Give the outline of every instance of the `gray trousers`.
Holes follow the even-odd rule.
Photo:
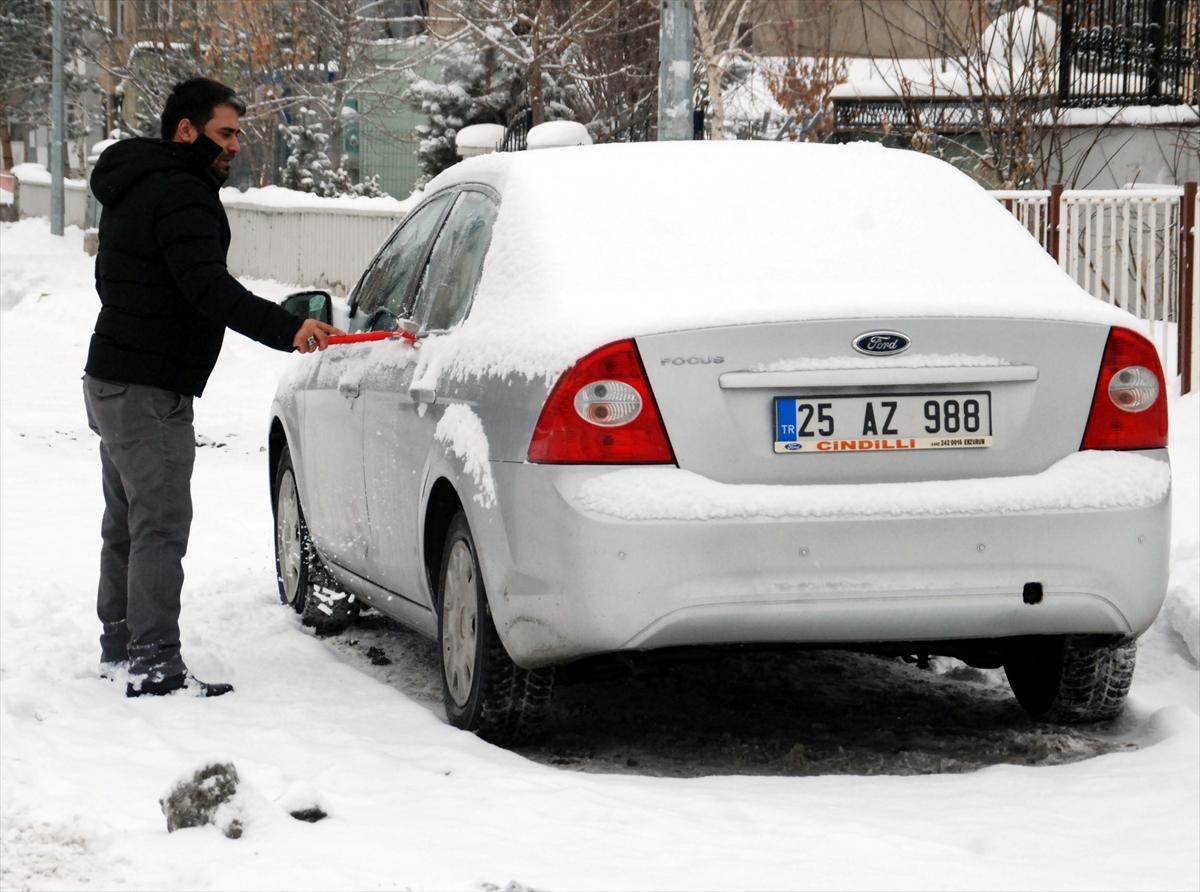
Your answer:
[[[101,527],[102,541],[97,609],[102,626],[101,661],[129,661],[129,676],[158,681],[186,670],[180,652],[179,613],[183,577],[182,560],[186,552],[192,517],[190,485],[195,455],[192,398],[166,389],[107,381],[84,375],[83,390],[89,425],[99,436],[105,509]]]

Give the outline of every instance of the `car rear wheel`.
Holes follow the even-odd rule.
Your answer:
[[[438,630],[441,658],[443,697],[449,723],[497,743],[512,743],[536,732],[544,719],[553,691],[554,669],[525,670],[513,663],[499,638],[490,611],[473,538],[464,513],[460,509],[451,520],[443,549],[438,588],[439,617]]]
[[[358,615],[358,604],[354,596],[341,589],[330,577],[321,562],[311,541],[300,502],[290,452],[285,447],[276,471],[275,500],[275,549],[277,580],[281,601],[300,615],[304,624],[311,627],[321,636],[341,633]]]
[[[1067,635],[1028,640],[1009,651],[1004,660],[1005,672],[1015,696],[1028,713],[1038,719],[1063,723],[1084,723],[1112,718],[1121,711],[1132,682],[1136,658],[1136,642],[1128,639],[1114,640],[1110,638]]]

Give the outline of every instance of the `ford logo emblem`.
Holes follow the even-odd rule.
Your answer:
[[[910,346],[910,339],[901,333],[883,330],[884,331],[872,331],[860,335],[852,341],[853,348],[860,353],[868,355],[893,355],[901,353]]]

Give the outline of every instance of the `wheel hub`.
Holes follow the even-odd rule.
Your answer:
[[[478,599],[473,559],[466,541],[458,540],[453,545],[447,562],[442,610],[443,631],[442,635],[443,663],[446,684],[452,698],[457,706],[465,706],[471,694],[476,658],[478,623]]]
[[[285,474],[280,486],[277,508],[277,551],[279,562],[279,569],[285,599],[288,604],[294,604],[298,590],[302,558],[302,547],[300,533],[299,503],[293,474],[289,471]]]

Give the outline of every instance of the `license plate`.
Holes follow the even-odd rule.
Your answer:
[[[985,448],[992,444],[990,391],[953,393],[920,393],[838,396],[775,397],[775,453],[877,452],[934,449]]]

